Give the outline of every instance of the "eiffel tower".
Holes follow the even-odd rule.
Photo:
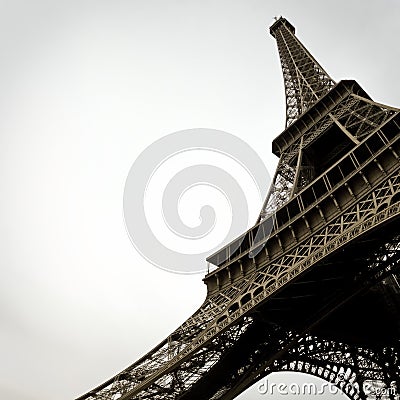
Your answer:
[[[400,109],[374,102],[355,80],[343,80],[336,83],[312,56],[295,35],[295,28],[282,16],[269,29],[277,43],[283,74],[286,98],[286,128],[273,142],[272,148],[279,161],[269,192],[256,225],[237,239],[206,259],[217,267],[204,277],[208,295],[201,307],[175,331],[146,355],[113,377],[77,400],[131,400],[136,399],[173,400],[230,400],[270,373],[277,371],[295,371],[317,376],[337,386],[351,399],[396,399],[400,383],[400,151]]]

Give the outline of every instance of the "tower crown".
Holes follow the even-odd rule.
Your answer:
[[[310,53],[295,35],[295,27],[284,18],[280,17],[270,28],[271,35],[276,39],[281,63],[284,81],[286,100],[286,128],[290,125],[302,114],[306,111],[335,85],[335,82],[314,58]]]
[[[275,23],[272,26],[271,24],[270,31],[271,34],[275,39],[276,35],[275,37],[276,30],[277,31],[282,28],[282,24],[283,25],[292,32],[293,36],[295,33],[295,27],[286,19],[282,17],[278,18],[277,18]]]

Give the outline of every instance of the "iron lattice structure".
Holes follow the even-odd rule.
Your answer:
[[[286,19],[280,18],[271,26],[271,33],[276,39],[282,65],[286,93],[287,113],[286,129],[273,142],[273,151],[279,158],[277,170],[257,224],[232,243],[208,258],[217,268],[204,278],[208,291],[205,301],[193,315],[153,350],[111,379],[79,398],[79,400],[131,400],[136,399],[173,400],[228,400],[234,398],[257,381],[274,371],[299,371],[321,377],[339,387],[353,400],[376,398],[378,392],[367,388],[393,388],[384,398],[396,399],[395,389],[400,387],[400,225],[400,110],[374,102],[354,80],[334,82],[295,36],[295,29]]]

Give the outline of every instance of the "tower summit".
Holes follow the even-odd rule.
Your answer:
[[[204,278],[208,294],[200,308],[170,335],[151,351],[115,376],[79,398],[85,400],[232,400],[257,381],[275,371],[297,371],[317,376],[339,387],[351,400],[366,400],[371,398],[369,390],[391,388],[393,400],[400,388],[400,110],[374,102],[355,80],[346,80],[335,83],[295,36],[295,29],[286,19],[280,18],[269,28],[277,43],[283,72],[286,97],[286,129],[273,140],[272,148],[279,161],[273,181],[256,225],[207,259],[216,268]]]
[[[335,84],[333,80],[303,45],[295,35],[295,28],[284,18],[280,17],[270,28],[270,33],[276,40],[282,67],[286,99],[286,127],[292,124],[299,116],[310,108],[314,103],[328,92]]]

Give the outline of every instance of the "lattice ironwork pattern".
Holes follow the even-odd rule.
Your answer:
[[[335,124],[339,124],[341,130],[352,136],[353,143],[358,143],[362,138],[367,136],[372,132],[378,129],[398,111],[395,108],[378,104],[352,93],[335,106],[323,117],[317,120],[306,130],[302,134],[302,136],[292,143],[281,155],[273,181],[260,215],[260,220],[274,214],[278,208],[282,206],[291,199],[292,195],[304,187],[315,178],[315,172],[303,167],[299,162],[302,156],[302,150],[320,137]],[[298,177],[296,181],[296,169],[298,169]],[[330,156],[334,157],[335,153]]]
[[[286,102],[286,126],[291,125],[300,115],[311,107],[314,103],[331,89],[336,84],[333,80],[306,49],[295,35],[295,31],[292,25],[284,18],[280,18],[271,28],[271,33],[276,39],[282,67],[285,88]]]
[[[318,330],[341,313],[346,313],[358,296],[372,296],[378,293],[393,321],[399,320],[400,306],[400,224],[400,109],[373,102],[355,81],[342,81],[336,85],[295,36],[293,26],[281,17],[270,29],[277,42],[283,70],[287,103],[287,128],[273,143],[274,153],[280,157],[277,170],[257,224],[231,246],[227,246],[207,259],[217,267],[204,278],[208,293],[203,305],[173,333],[145,356],[108,381],[79,398],[90,400],[131,400],[135,399],[172,400],[231,400],[258,380],[272,372],[286,370],[304,372],[321,377],[340,388],[353,400],[375,398],[378,391],[366,392],[365,383],[376,389],[396,385],[400,389],[400,326],[393,327],[389,343],[373,345],[366,343],[347,343],[342,337],[324,337]],[[355,327],[350,336],[360,337]]]

